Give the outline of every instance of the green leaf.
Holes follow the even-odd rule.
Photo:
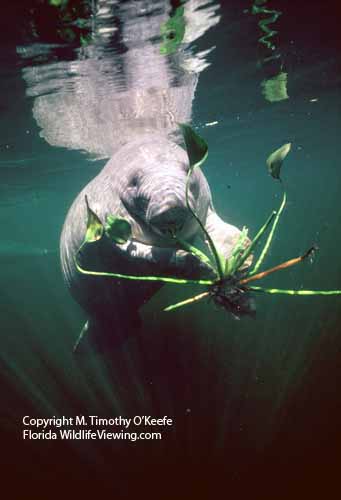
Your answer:
[[[162,35],[163,42],[160,48],[160,53],[164,55],[168,55],[174,53],[177,49],[181,43],[184,37],[185,32],[185,28],[184,7],[178,7],[176,10],[174,15],[165,23],[161,25],[160,31],[161,37]]]
[[[289,98],[287,91],[287,73],[281,72],[273,77],[269,79],[263,81],[261,85],[262,87],[262,92],[266,100],[270,102],[278,102]]]
[[[197,257],[204,263],[206,264],[213,269],[209,257],[200,250],[194,246],[181,239],[177,237],[176,236],[176,240],[179,245],[186,251],[191,253]]]
[[[246,243],[248,236],[248,229],[244,226],[233,249],[230,256],[225,262],[224,276],[226,277],[233,273],[236,269],[236,264],[240,257],[244,252]]]
[[[83,36],[85,35],[80,34],[80,42],[82,47],[84,47],[88,45],[92,40],[92,35],[90,34]]]
[[[195,132],[189,125],[180,123],[179,126],[181,130],[185,143],[191,169],[202,164],[206,159],[208,155],[208,147],[205,141],[198,135]]]
[[[112,215],[109,215],[106,220],[105,231],[110,240],[114,241],[115,243],[122,244],[126,242],[131,236],[131,225],[126,219]]]
[[[85,243],[89,243],[97,241],[102,238],[104,229],[102,224],[98,216],[91,209],[89,205],[87,196],[85,196],[85,200],[87,209],[87,228],[85,238]]]
[[[291,143],[287,143],[275,151],[267,158],[266,163],[268,167],[269,172],[273,178],[278,179],[280,179],[280,175],[282,164],[285,158],[290,151],[291,149]]]

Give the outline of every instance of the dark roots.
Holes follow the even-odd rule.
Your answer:
[[[242,278],[242,272],[222,280],[221,280],[210,286],[209,290],[210,296],[213,300],[215,304],[223,308],[227,311],[232,314],[235,319],[239,319],[243,316],[248,316],[255,317],[256,312],[255,301],[250,295],[249,288],[238,283]]]

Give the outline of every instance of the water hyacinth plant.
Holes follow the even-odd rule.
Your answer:
[[[194,296],[165,308],[167,312],[199,301],[205,298],[212,299],[214,303],[228,311],[236,318],[245,315],[253,315],[255,311],[252,297],[253,293],[296,295],[306,296],[341,295],[341,290],[291,290],[268,288],[250,285],[277,271],[289,268],[309,258],[317,250],[314,246],[302,255],[284,262],[267,270],[259,271],[269,251],[281,215],[285,207],[287,198],[284,188],[282,201],[278,211],[273,211],[258,232],[250,244],[248,238],[248,229],[244,227],[231,253],[227,258],[219,254],[213,241],[202,222],[189,203],[189,182],[194,169],[203,164],[208,155],[208,147],[204,140],[196,134],[190,126],[185,124],[179,124],[185,142],[190,166],[187,176],[186,189],[186,202],[188,210],[196,220],[202,232],[210,253],[210,257],[194,246],[177,238],[176,234],[173,235],[177,246],[192,253],[214,270],[215,278],[207,280],[194,280],[165,276],[135,276],[116,273],[99,272],[83,269],[78,262],[78,254],[85,245],[91,244],[105,237],[118,244],[125,243],[131,236],[131,228],[129,222],[113,215],[108,217],[104,226],[90,207],[87,198],[85,198],[88,216],[87,227],[85,238],[75,257],[75,264],[79,272],[87,275],[109,277],[119,279],[146,281],[154,281],[177,284],[193,284],[205,286],[205,290]],[[291,148],[291,144],[286,144],[268,156],[267,162],[268,171],[274,179],[281,180],[280,176],[282,164]],[[253,266],[246,268],[246,261],[254,252],[261,239],[268,230],[268,234],[259,256]]]

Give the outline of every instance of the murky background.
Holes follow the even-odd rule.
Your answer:
[[[257,318],[237,320],[203,302],[173,313],[162,313],[163,306],[190,296],[188,287],[165,286],[143,310],[144,328],[106,356],[95,355],[76,360],[71,349],[86,318],[64,287],[59,265],[59,236],[68,208],[79,191],[98,173],[125,133],[139,133],[143,119],[132,132],[132,116],[122,118],[117,97],[134,91],[147,100],[149,87],[172,86],[183,92],[174,96],[174,107],[188,120],[192,109],[192,124],[209,144],[209,157],[204,167],[217,211],[227,221],[239,227],[247,225],[252,236],[280,201],[281,189],[267,174],[265,160],[272,151],[288,141],[293,145],[282,170],[289,199],[265,267],[299,255],[315,243],[320,249],[312,264],[307,263],[269,277],[264,284],[278,288],[341,289],[340,236],[340,45],[337,16],[330,2],[302,2],[290,5],[277,0],[263,2],[232,1],[220,3],[186,2],[184,19],[191,29],[183,34],[178,24],[175,41],[160,38],[159,27],[177,14],[181,2],[90,2],[84,2],[88,10],[74,11],[63,32],[55,17],[58,5],[35,2],[2,7],[0,105],[1,118],[0,207],[1,428],[6,448],[4,459],[9,472],[21,477],[23,486],[41,499],[46,485],[58,480],[62,491],[67,479],[74,485],[90,483],[133,499],[132,484],[150,484],[161,499],[173,494],[194,498],[225,485],[240,489],[267,480],[268,487],[296,485],[307,489],[333,483],[341,444],[339,425],[341,415],[339,385],[341,376],[340,297],[257,296]],[[169,416],[176,422],[160,442],[21,442],[21,419],[24,414],[35,416],[95,414],[103,417],[140,415]],[[147,41],[151,64],[137,66],[136,52]],[[265,25],[279,32],[263,41],[260,21],[272,18],[275,22]],[[158,79],[158,67],[167,59],[167,82]],[[164,109],[156,126],[173,128]],[[156,29],[156,34],[137,30],[147,21]],[[282,74],[282,83],[273,83],[265,83]],[[102,122],[96,118],[106,108]],[[90,13],[95,7],[98,21]]]

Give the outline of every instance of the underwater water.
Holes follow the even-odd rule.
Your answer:
[[[210,498],[223,486],[230,491],[264,491],[276,498],[287,489],[295,494],[332,487],[336,480],[341,443],[340,425],[341,409],[341,297],[299,297],[257,294],[257,317],[237,320],[205,301],[168,313],[161,311],[166,306],[200,292],[196,286],[165,285],[142,310],[143,326],[109,352],[76,358],[71,351],[87,316],[73,300],[63,282],[59,260],[59,239],[66,213],[77,194],[104,167],[106,151],[91,135],[82,143],[89,121],[83,120],[82,138],[77,142],[76,125],[62,112],[72,108],[53,102],[39,124],[46,127],[44,140],[32,112],[38,93],[55,96],[71,82],[50,63],[77,61],[77,41],[53,40],[41,29],[34,41],[63,45],[57,49],[28,51],[32,44],[23,27],[29,26],[30,10],[21,16],[17,3],[2,8],[1,59],[0,223],[1,336],[0,361],[2,457],[8,479],[21,477],[18,488],[39,498],[50,498],[53,492],[64,492],[68,484],[80,489],[94,487],[122,498],[139,496]],[[226,221],[239,227],[248,226],[251,238],[281,200],[281,186],[267,174],[266,159],[271,152],[289,141],[293,145],[281,171],[289,199],[265,264],[265,269],[302,254],[315,243],[319,249],[313,260],[265,278],[263,286],[288,289],[341,289],[340,233],[341,189],[339,142],[341,121],[341,70],[337,12],[331,2],[253,2],[273,13],[252,11],[252,1],[216,2],[210,16],[221,16],[192,41],[181,40],[174,53],[197,54],[214,46],[214,50],[202,57],[206,69],[190,57],[186,61],[196,69],[174,70],[179,86],[200,75],[192,103],[191,94],[195,84],[189,82],[184,107],[191,109],[192,124],[209,145],[209,156],[203,168],[210,185],[217,213]],[[147,415],[173,418],[173,426],[162,431],[162,441],[22,441],[23,415],[38,417],[93,415],[104,417]],[[137,74],[124,73],[121,59],[136,46],[117,36],[101,54],[102,60],[112,63],[106,88],[129,90]],[[265,82],[282,72],[287,74],[286,88],[277,101],[264,94]],[[119,3],[124,7],[119,15],[105,21],[121,28],[135,19],[128,17],[130,7],[139,2],[106,2],[113,9]],[[260,21],[274,15],[281,13],[270,27],[278,32],[270,37],[272,48],[263,43]],[[93,99],[107,102],[98,74]],[[181,2],[169,2],[168,15],[173,16]],[[40,68],[45,64],[46,74],[27,73],[27,68]],[[159,15],[157,7],[135,21]],[[202,6],[203,26],[211,19]],[[151,67],[150,81],[159,84]],[[85,58],[91,42],[84,42]],[[113,140],[120,144],[119,132]]]

